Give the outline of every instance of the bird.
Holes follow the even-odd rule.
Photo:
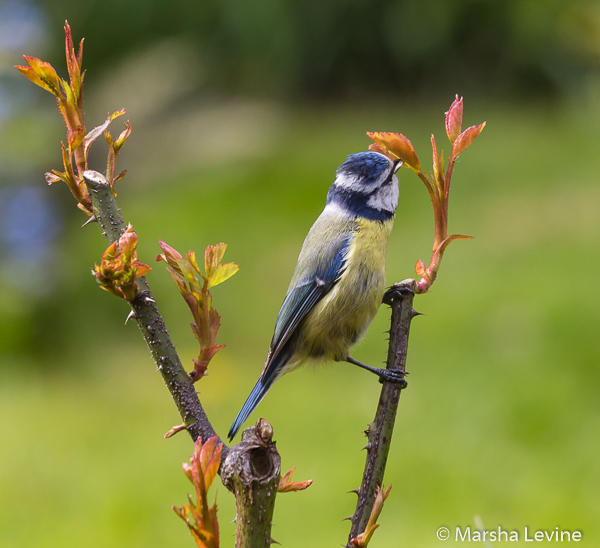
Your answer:
[[[271,343],[264,366],[257,382],[230,428],[227,438],[231,440],[277,379],[307,362],[317,362],[325,360],[345,361],[375,373],[381,380],[406,384],[402,374],[392,370],[373,368],[349,357],[349,348],[363,336],[378,310],[385,289],[385,255],[399,197],[399,188],[396,172],[403,163],[399,160],[392,160],[379,152],[369,151],[350,154],[337,170],[335,180],[329,189],[325,207],[311,228],[304,242],[286,295],[277,318]]]

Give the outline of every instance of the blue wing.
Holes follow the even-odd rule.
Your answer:
[[[344,270],[348,252],[353,235],[346,233],[335,238],[333,242],[323,241],[320,249],[311,249],[316,257],[316,267],[312,268],[313,262],[304,260],[304,247],[301,253],[293,280],[278,316],[273,337],[265,365],[259,379],[233,423],[228,435],[230,441],[248,417],[264,397],[293,354],[293,348],[287,344],[301,322],[319,301],[334,287]]]
[[[294,277],[299,280],[289,289],[277,319],[274,333],[266,363],[261,376],[267,378],[277,371],[271,366],[301,322],[312,309],[334,286],[339,279],[344,270],[348,252],[352,239],[351,234],[343,234],[337,238],[333,246],[330,242],[327,246],[327,257],[319,257],[316,267],[312,270],[307,267],[304,272],[297,272]],[[302,255],[298,263],[302,264]]]

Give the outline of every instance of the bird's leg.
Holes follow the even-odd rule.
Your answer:
[[[381,383],[385,381],[397,383],[399,384],[401,389],[407,388],[407,382],[404,377],[407,372],[398,370],[374,368],[355,360],[349,356],[344,360],[359,367],[367,370],[377,375]]]

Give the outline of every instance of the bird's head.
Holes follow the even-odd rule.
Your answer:
[[[383,221],[393,217],[398,201],[398,183],[396,172],[401,165],[400,161],[393,162],[385,156],[376,152],[362,152],[350,155],[347,160],[337,169],[337,176],[328,193],[327,204],[339,208],[349,215]]]

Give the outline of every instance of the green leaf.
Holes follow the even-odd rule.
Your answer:
[[[195,275],[196,271],[190,262],[187,258],[182,258],[177,261],[177,264],[181,272],[184,277],[191,285],[197,287],[201,287]]]
[[[209,288],[217,285],[225,281],[239,271],[239,266],[234,263],[227,263],[223,265],[218,265],[210,276],[209,281]]]
[[[55,70],[50,63],[41,61],[40,59],[33,57],[23,55],[24,58],[30,66],[16,66],[17,69],[26,77],[35,84],[60,98],[60,84],[61,80],[58,76]]]

